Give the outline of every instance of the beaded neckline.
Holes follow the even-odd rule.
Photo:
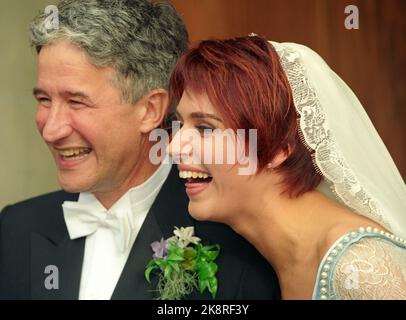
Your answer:
[[[406,247],[406,240],[385,231],[370,227],[360,227],[359,229],[348,233],[339,238],[328,251],[325,255],[318,269],[317,278],[313,294],[313,299],[328,300],[334,293],[333,283],[332,283],[334,268],[337,262],[344,251],[343,249],[347,246],[363,237],[373,237],[377,236],[385,238],[403,247]]]

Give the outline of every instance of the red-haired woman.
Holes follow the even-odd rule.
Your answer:
[[[185,54],[176,65],[171,80],[170,91],[177,104],[176,115],[182,127],[173,137],[169,150],[180,171],[180,177],[186,179],[186,190],[190,199],[189,210],[193,218],[226,223],[252,243],[268,260],[277,271],[283,299],[406,299],[406,241],[402,237],[406,238],[406,187],[389,154],[355,95],[318,55],[307,47],[290,43],[271,43],[257,36],[242,38],[218,41],[205,41]],[[237,160],[248,154],[255,156],[256,170],[251,175],[241,174],[244,164]],[[236,135],[234,140],[223,134],[227,129],[247,131],[242,142],[243,149],[235,151],[241,140],[241,135]],[[237,154],[234,163],[228,161],[218,162],[216,157]],[[199,131],[200,139],[191,138],[190,130]],[[250,129],[256,129],[256,136],[248,133]],[[251,146],[256,152],[247,152]]]

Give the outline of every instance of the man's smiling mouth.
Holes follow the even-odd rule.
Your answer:
[[[91,153],[92,149],[90,148],[70,148],[68,149],[58,149],[58,152],[62,159],[65,160],[78,160],[82,159],[86,157]]]

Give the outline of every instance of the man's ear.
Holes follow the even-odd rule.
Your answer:
[[[149,133],[154,129],[160,126],[164,118],[169,106],[169,95],[167,91],[163,89],[155,89],[147,93],[143,98],[144,110],[141,120],[139,128],[142,133]]]

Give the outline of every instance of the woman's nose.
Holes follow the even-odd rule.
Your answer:
[[[190,138],[186,130],[193,130],[191,129],[186,129],[182,128],[176,132],[166,149],[167,154],[169,154],[174,162],[175,163],[187,163],[191,157],[193,153],[193,147],[190,141]]]

